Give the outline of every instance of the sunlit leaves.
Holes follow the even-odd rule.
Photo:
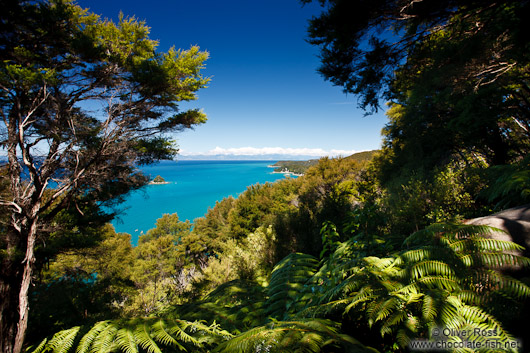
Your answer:
[[[176,319],[172,320],[163,320],[155,318],[140,318],[127,321],[104,321],[96,323],[87,331],[77,327],[59,332],[50,339],[45,340],[40,345],[28,351],[33,353],[42,352],[64,353],[72,352],[74,348],[76,353],[107,352],[114,351],[126,353],[145,351],[149,353],[161,353],[169,349],[183,352],[192,350],[200,352],[205,351],[210,345],[217,344],[229,338],[231,334],[219,328],[217,324],[207,325],[200,322],[190,322]]]
[[[521,282],[502,274],[495,269],[530,265],[529,260],[509,252],[521,249],[517,244],[483,237],[499,230],[487,227],[444,224],[437,224],[411,235],[404,243],[410,248],[383,258],[372,256],[344,263],[338,267],[328,266],[326,272],[318,271],[310,282],[325,284],[315,294],[315,298],[297,314],[303,317],[341,314],[357,320],[363,317],[369,327],[379,327],[381,335],[394,335],[403,347],[428,328],[439,326],[461,328],[465,325],[495,329],[503,340],[511,338],[500,322],[492,313],[493,308],[530,297],[530,288]],[[339,254],[345,255],[343,243],[326,261],[332,264],[340,264],[335,257]],[[342,277],[332,273],[336,270],[345,271],[351,275]],[[338,283],[327,280],[327,278],[339,278]],[[352,266],[346,270],[343,264]]]
[[[350,352],[377,352],[376,350],[366,347],[352,337],[340,333],[336,324],[330,321],[313,319],[306,320],[286,321],[274,321],[264,326],[254,328],[243,333],[220,345],[214,352],[285,352],[319,352],[328,347],[339,347]]]

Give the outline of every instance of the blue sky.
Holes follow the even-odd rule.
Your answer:
[[[172,46],[184,49],[196,44],[211,54],[203,74],[212,78],[209,87],[198,92],[199,100],[181,105],[185,108],[202,108],[208,116],[208,123],[175,136],[183,155],[244,154],[283,153],[310,155],[337,154],[375,149],[381,146],[380,132],[386,121],[383,113],[365,118],[357,106],[357,98],[343,93],[341,89],[325,81],[316,71],[319,65],[318,49],[306,42],[307,21],[321,10],[317,4],[302,6],[298,0],[127,0],[77,0],[79,5],[109,19],[117,20],[119,12],[144,20],[151,29],[151,38],[159,40],[159,50],[165,51]]]

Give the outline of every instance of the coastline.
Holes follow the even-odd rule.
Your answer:
[[[285,168],[285,169],[281,171],[277,171],[275,170],[270,173],[275,174],[284,174],[285,176],[290,175],[288,176],[293,176],[300,177],[304,175],[305,174],[295,173],[293,172]],[[273,164],[274,165],[269,165],[266,167],[271,168],[280,168],[280,167]]]
[[[230,196],[234,197],[243,192],[250,186],[258,183],[263,184],[285,179],[282,174],[271,174],[272,170],[266,167],[276,161],[180,161],[176,163],[172,161],[163,161],[154,165],[142,166],[141,170],[146,175],[152,177],[160,175],[171,185],[160,186],[147,184],[142,190],[128,194],[120,208],[123,212],[112,222],[117,232],[124,232],[132,235],[132,243],[137,244],[139,234],[155,227],[156,220],[166,213],[178,213],[179,219],[183,221],[187,219],[191,221],[197,218],[204,217],[210,207],[214,207],[216,202]]]
[[[300,177],[304,175],[305,174],[299,174],[289,171],[274,171],[270,173],[273,174],[282,174],[292,176]]]

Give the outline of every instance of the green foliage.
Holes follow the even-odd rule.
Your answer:
[[[191,224],[188,220],[184,222],[180,221],[178,215],[174,214],[165,214],[157,220],[155,228],[151,229],[145,234],[139,237],[138,246],[134,248],[133,255],[134,260],[131,266],[131,279],[134,283],[136,289],[123,306],[123,314],[128,316],[141,315],[149,315],[167,310],[170,306],[182,302],[181,296],[189,290],[195,270],[194,268],[184,268],[185,260],[179,252],[179,245],[182,239],[191,233]]]
[[[165,179],[159,175],[157,175],[153,180],[152,182],[155,183],[165,183]]]
[[[254,328],[243,333],[223,343],[216,348],[215,352],[317,352],[326,351],[329,349],[338,349],[349,352],[367,352],[376,353],[377,350],[364,346],[351,337],[340,333],[336,324],[329,321],[313,319],[304,319],[306,320],[288,321],[272,321],[269,325]]]
[[[379,192],[379,196],[365,195],[360,196],[367,200],[361,208],[368,207],[366,214],[374,214],[378,208],[387,220],[388,229],[386,231],[398,235],[405,235],[437,222],[454,222],[475,216],[481,211],[481,203],[476,200],[476,196],[484,183],[473,169],[464,167],[458,161],[441,168],[437,168],[427,174],[413,172],[381,183],[381,175],[368,175],[373,180],[366,180],[366,183],[374,183],[371,187],[361,192],[370,193]],[[375,168],[384,173],[384,162],[376,164]],[[371,222],[370,232],[378,227]]]
[[[180,222],[177,214],[166,214],[158,220],[155,227],[140,237],[138,247],[132,248],[130,234],[117,234],[110,224],[100,230],[101,241],[90,247],[84,247],[58,255],[43,272],[31,296],[31,303],[36,307],[32,312],[29,337],[53,332],[76,324],[86,324],[98,320],[151,314],[162,311],[183,300],[180,296],[189,291],[196,271],[192,268],[183,268],[183,261],[177,251],[178,240],[190,232],[191,225],[189,221]],[[33,330],[40,326],[38,332]]]
[[[516,206],[530,202],[530,156],[526,156],[525,158],[517,163],[506,165],[493,166],[486,171],[486,178],[490,180],[489,187],[483,191],[483,195],[487,197],[488,201],[494,203],[499,208],[511,207]]]
[[[275,172],[287,172],[297,174],[304,174],[308,168],[317,164],[319,160],[313,159],[315,160],[301,161],[280,161],[276,162],[273,166]]]
[[[59,353],[76,352],[80,353],[97,352],[122,352],[126,353],[146,351],[151,353],[162,352],[168,350],[179,352],[183,352],[191,350],[198,352],[207,352],[208,348],[230,337],[230,333],[220,329],[217,324],[208,325],[198,322],[191,322],[177,319],[165,320],[154,318],[138,318],[133,320],[107,321],[101,321],[90,327],[76,327],[56,333],[51,338],[46,339],[37,346],[30,348],[27,352],[36,353],[43,353],[48,352]]]
[[[405,249],[386,257],[366,256],[356,256],[354,250],[362,240],[358,239],[340,246],[310,281],[320,287],[316,297],[297,315],[317,317],[340,314],[354,321],[362,319],[368,327],[377,328],[383,337],[389,335],[395,339],[399,346],[404,347],[414,338],[430,336],[431,330],[436,327],[447,327],[462,329],[479,327],[496,330],[499,338],[504,341],[514,338],[504,329],[505,324],[497,319],[507,308],[520,306],[530,295],[530,288],[521,282],[500,273],[499,270],[508,266],[517,267],[530,265],[530,260],[513,254],[520,247],[514,243],[484,238],[495,229],[483,226],[470,226],[439,224],[413,234],[405,242]]]
[[[37,347],[36,351],[59,349],[97,349],[104,346],[121,351],[145,350],[155,352],[170,346],[174,349],[212,350],[221,352],[254,351],[282,352],[297,351],[317,352],[333,350],[368,352],[402,352],[413,339],[433,339],[432,330],[439,327],[463,330],[478,328],[495,330],[498,339],[503,342],[515,339],[509,334],[510,319],[505,312],[519,309],[530,296],[530,288],[523,283],[502,273],[507,267],[518,268],[530,266],[530,260],[514,254],[522,248],[514,243],[487,238],[495,229],[483,226],[436,224],[413,234],[400,245],[393,238],[371,235],[363,231],[367,209],[357,208],[343,220],[342,229],[328,221],[321,228],[325,251],[320,262],[311,254],[291,253],[272,268],[268,283],[261,278],[272,262],[275,237],[272,227],[258,229],[243,239],[229,241],[196,279],[202,276],[217,287],[205,296],[198,296],[212,287],[197,281],[198,291],[193,300],[183,303],[167,299],[168,291],[179,292],[169,282],[163,283],[162,278],[172,278],[182,266],[176,262],[174,235],[160,235],[140,244],[133,272],[139,269],[133,278],[153,289],[153,283],[159,283],[162,296],[140,290],[149,305],[158,305],[153,312],[162,317],[98,323],[89,330],[79,328],[63,331]],[[202,335],[196,336],[191,332],[200,319],[215,325],[201,324]],[[351,235],[347,241],[339,241],[345,235]],[[473,337],[478,342],[487,338]],[[159,226],[172,223],[160,221]]]
[[[138,242],[142,244],[161,237],[164,236],[171,236],[176,244],[180,242],[182,238],[188,235],[191,231],[192,226],[191,222],[187,220],[183,222],[179,220],[177,213],[171,214],[165,214],[160,218],[156,222],[155,227],[147,231],[146,234],[140,236]]]
[[[339,243],[340,236],[337,230],[335,225],[330,221],[326,221],[323,225],[320,232],[322,237],[323,250],[320,254],[320,258],[322,258],[326,255],[329,255],[329,253],[333,253]]]
[[[177,256],[176,246],[173,236],[169,235],[165,235],[148,241],[139,243],[138,247],[134,249],[135,255],[135,261],[132,270],[132,275],[137,289],[136,294],[133,299],[133,303],[126,309],[137,315],[141,313],[147,315],[164,309],[178,297],[179,292],[178,283],[175,279],[179,273],[181,261]]]
[[[73,326],[81,324],[88,324],[98,320],[109,318],[118,318],[121,314],[122,306],[134,290],[134,284],[130,278],[134,258],[130,235],[126,234],[117,234],[111,224],[100,229],[101,241],[93,246],[69,251],[58,255],[40,275],[36,280],[30,296],[31,312],[28,336],[30,340]]]
[[[129,192],[147,184],[148,180],[138,169],[138,165],[150,164],[159,159],[173,157],[178,151],[169,135],[205,122],[207,117],[199,110],[180,111],[179,102],[196,99],[196,91],[205,87],[209,80],[200,73],[209,54],[194,47],[184,51],[172,48],[166,52],[157,51],[157,42],[149,38],[149,28],[144,22],[121,16],[117,24],[90,13],[69,0],[41,0],[37,1],[10,1],[4,5],[0,17],[2,29],[0,37],[0,147],[7,156],[10,192],[0,198],[1,214],[8,214],[6,229],[1,238],[0,295],[2,324],[0,328],[0,350],[20,353],[29,315],[28,298],[35,267],[47,261],[36,257],[44,254],[52,258],[58,253],[34,251],[39,247],[45,248],[51,237],[72,236],[69,240],[76,240],[80,226],[103,216],[107,222],[113,215],[113,207]],[[22,262],[17,255],[21,253],[26,254]]]
[[[270,282],[267,290],[268,298],[265,304],[268,315],[274,318],[287,318],[310,298],[298,297],[303,291],[304,287],[309,278],[313,275],[317,268],[318,264],[317,259],[310,255],[298,253],[294,253],[287,256],[275,266],[271,274]]]
[[[188,263],[184,266],[204,266],[208,261],[208,257],[219,251],[227,240],[231,238],[230,233],[229,215],[234,206],[235,200],[232,196],[217,202],[214,207],[209,209],[205,216],[194,221],[193,231],[182,237],[179,244],[178,251],[180,257],[188,259]]]
[[[238,334],[254,327],[262,325],[266,321],[266,317],[264,303],[266,299],[265,290],[261,285],[253,281],[237,279],[235,280],[226,282],[218,286],[202,298],[175,307],[170,312],[171,314],[186,320],[204,320],[208,322],[217,322],[222,327],[232,333]]]
[[[271,226],[266,228],[260,227],[254,232],[249,234],[246,238],[237,241],[230,239],[223,244],[218,254],[210,259],[207,266],[202,270],[203,276],[197,280],[202,282],[200,286],[210,290],[226,282],[237,279],[256,281],[262,284],[266,284],[268,275],[274,265],[276,236]]]
[[[230,231],[234,238],[242,238],[255,229],[262,225],[266,225],[267,217],[274,206],[274,192],[272,184],[268,183],[263,185],[259,184],[249,186],[245,192],[239,196],[234,206],[229,215]]]

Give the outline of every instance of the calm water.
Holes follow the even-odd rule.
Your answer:
[[[132,193],[120,207],[124,211],[112,222],[117,232],[126,232],[132,235],[132,243],[136,244],[139,235],[154,227],[156,220],[166,213],[177,213],[181,221],[188,219],[192,221],[196,218],[204,216],[209,207],[213,207],[215,202],[231,195],[236,197],[252,184],[270,182],[284,178],[284,174],[272,174],[273,169],[266,167],[275,162],[269,161],[163,161],[156,165],[141,168],[145,173],[153,178],[158,175],[162,176],[169,184],[157,185],[149,185],[138,191]]]

